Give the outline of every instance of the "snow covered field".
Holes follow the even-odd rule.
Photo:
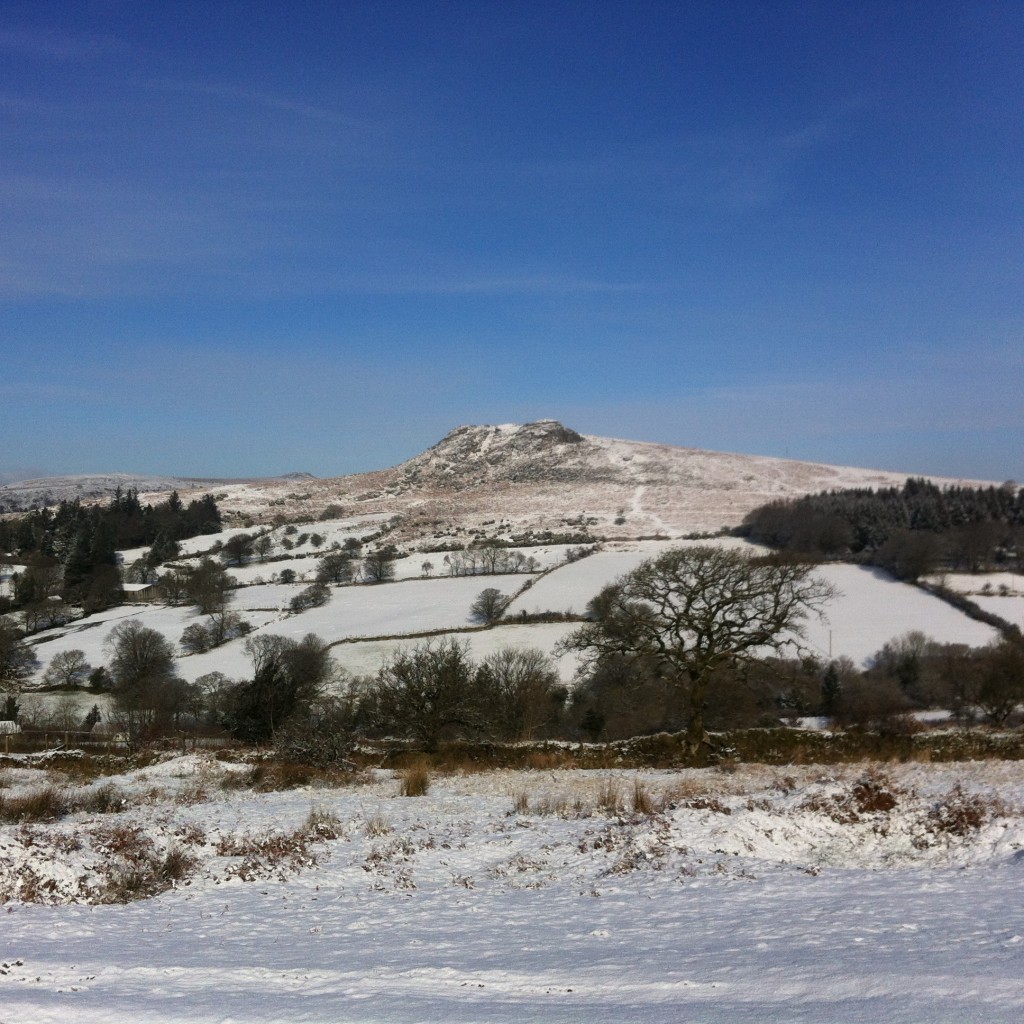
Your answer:
[[[565,549],[524,549],[553,570],[531,582],[531,574],[420,578],[420,555],[400,560],[400,582],[332,588],[329,604],[289,615],[288,602],[308,584],[258,583],[233,590],[231,606],[260,631],[299,637],[311,631],[330,643],[474,627],[469,607],[482,589],[493,586],[508,596],[522,591],[507,610],[511,620],[520,612],[582,612],[600,589],[644,560],[680,543],[650,541],[611,545],[584,559],[557,565]],[[811,619],[806,625],[808,647],[823,658],[846,656],[861,666],[889,640],[915,629],[940,642],[982,646],[995,638],[997,631],[917,588],[897,582],[878,569],[837,564],[818,569],[840,592],[827,609],[827,621]],[[63,650],[80,648],[93,666],[106,663],[105,639],[117,621],[135,616],[176,643],[187,625],[202,619],[193,609],[143,605],[121,607],[31,637],[41,665],[34,676],[39,679],[53,655]],[[464,635],[479,658],[514,636],[513,644],[538,646],[548,654],[573,623],[518,627],[504,626],[485,632]],[[179,659],[179,673],[189,681],[214,670],[239,678],[251,668],[240,639],[212,651]],[[376,672],[381,658],[402,643],[369,639],[366,643],[341,645],[335,652],[341,666],[360,674]],[[977,596],[977,603],[1013,621],[1024,621],[1024,597]],[[574,657],[562,657],[557,665],[564,680],[570,682],[578,664]],[[723,538],[712,543],[748,547],[743,541]],[[269,566],[245,566],[245,571],[260,568],[269,576]],[[306,564],[311,571],[315,560],[272,565]],[[442,555],[431,555],[437,572]]]
[[[835,586],[839,594],[827,607],[825,620],[809,619],[806,623],[806,645],[824,659],[846,655],[860,666],[889,640],[914,629],[944,643],[961,643],[982,647],[998,635],[993,628],[973,620],[941,600],[917,588],[897,581],[880,569],[841,564],[819,566],[817,573]],[[610,548],[563,567],[539,580],[512,603],[509,613],[546,611],[583,612],[588,602],[606,585],[644,560],[678,544],[643,542],[633,545]],[[741,540],[714,541],[750,549]]]
[[[402,798],[390,772],[354,787],[259,794],[220,788],[220,778],[240,767],[187,756],[116,778],[128,808],[117,814],[78,813],[61,824],[4,827],[0,835],[0,890],[18,885],[30,863],[39,903],[7,903],[0,982],[0,1020],[7,1022],[395,1022],[729,1022],[1017,1022],[1024,999],[1024,913],[1017,898],[1024,870],[1024,764],[891,765],[882,776],[862,766],[766,768],[672,772],[503,772],[436,779],[427,797]],[[162,854],[174,846],[193,861],[176,889],[128,905],[89,905],[88,889],[100,892],[129,834]],[[268,836],[306,836],[300,855],[261,844]],[[5,795],[24,791],[33,772],[4,768]],[[650,814],[630,810],[637,781],[656,806]],[[957,830],[957,808],[979,808],[977,824]],[[624,809],[605,810],[616,787]]]
[[[984,610],[1000,617],[1024,630],[1024,596],[1019,595],[1011,596],[999,596],[975,595],[971,599]]]

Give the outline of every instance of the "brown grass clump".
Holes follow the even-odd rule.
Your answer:
[[[526,759],[526,767],[535,770],[552,770],[564,766],[569,759],[563,751],[545,750],[535,750],[528,753]]]
[[[67,792],[52,785],[46,785],[21,796],[0,796],[0,822],[17,823],[35,821],[55,821],[69,813],[73,808]]]
[[[707,810],[724,815],[731,815],[732,811],[731,808],[724,804],[717,798],[708,796],[701,796],[688,799],[682,802],[680,806],[695,810]]]
[[[596,802],[597,809],[610,814],[619,814],[624,811],[625,805],[618,782],[611,778],[606,778],[602,783],[597,793]]]
[[[124,903],[153,896],[163,892],[189,877],[196,865],[196,858],[177,845],[169,849],[162,856],[150,849],[145,856],[114,866],[100,895],[100,903]]]
[[[416,797],[428,795],[431,782],[431,778],[428,764],[423,761],[417,761],[405,768],[402,773],[400,787],[400,795],[407,797]]]
[[[838,824],[853,824],[860,821],[863,815],[887,814],[896,807],[902,792],[879,768],[869,768],[847,791],[829,796],[818,794],[811,796],[800,805],[800,809],[815,811],[825,814]]]
[[[105,783],[105,784],[80,796],[77,802],[79,809],[92,813],[115,813],[125,810],[128,804],[125,794],[114,783]]]
[[[1008,813],[1006,805],[997,798],[968,793],[958,783],[934,805],[927,814],[927,830],[932,833],[963,838],[978,830],[993,817],[1002,816]]]
[[[305,788],[333,788],[348,785],[362,777],[357,774],[338,767],[317,766],[286,761],[266,759],[257,762],[248,774],[247,784],[256,792],[269,792]],[[227,784],[233,788],[234,783]]]
[[[858,811],[862,813],[868,813],[889,812],[897,806],[897,787],[893,786],[888,778],[880,772],[869,771],[856,782],[852,789],[851,794]]]
[[[95,833],[96,847],[109,856],[105,882],[94,895],[98,903],[124,903],[157,895],[189,877],[198,864],[197,859],[177,844],[160,853],[152,838],[137,825],[115,825]]]
[[[304,868],[315,867],[319,862],[319,857],[311,848],[313,844],[337,837],[322,835],[319,826],[312,827],[308,825],[287,833],[274,833],[257,837],[251,835],[223,837],[214,848],[219,856],[240,857],[241,861],[228,869],[227,875],[246,881],[274,878],[281,880]]]
[[[674,802],[682,802],[686,800],[707,794],[710,788],[714,788],[709,777],[703,776],[698,777],[694,775],[681,778],[674,782],[666,795],[668,799]]]
[[[632,809],[634,814],[648,816],[653,815],[656,811],[655,800],[650,792],[641,780],[635,779],[634,781],[632,795]]]

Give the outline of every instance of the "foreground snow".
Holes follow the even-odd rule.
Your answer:
[[[242,769],[188,756],[117,779],[130,808],[116,815],[79,815],[62,824],[30,827],[4,826],[1,855],[10,880],[28,865],[54,883],[44,897],[59,905],[9,903],[0,981],[2,1021],[581,1021],[1017,1021],[1023,998],[1024,923],[1015,894],[1024,870],[1023,765],[997,764],[886,767],[887,780],[858,768],[742,768],[736,772],[504,772],[436,780],[428,797],[400,798],[391,773],[379,772],[370,784],[338,789],[262,794],[220,789],[219,781]],[[100,906],[64,903],[79,878],[94,876],[112,827],[137,827],[159,845],[186,847],[198,864],[188,884],[145,902]],[[256,840],[306,829],[312,809],[324,829],[297,860],[251,855]],[[957,782],[987,814],[962,836],[935,823]],[[629,805],[637,779],[654,799],[672,798],[667,810],[649,815],[600,811],[610,782]],[[851,795],[866,777],[897,801],[891,809],[863,809]],[[27,769],[6,768],[8,794],[28,785]]]

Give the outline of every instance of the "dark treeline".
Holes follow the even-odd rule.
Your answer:
[[[839,490],[766,504],[748,514],[738,532],[753,541],[798,552],[814,558],[850,558],[883,566],[901,578],[912,579],[940,568],[979,571],[995,567],[1020,568],[1021,543],[1024,538],[1024,490],[1011,483],[996,487],[939,486],[922,479],[908,479],[902,488]]]
[[[40,605],[56,595],[70,603],[83,604],[91,611],[107,605],[121,584],[116,550],[149,545],[152,564],[159,564],[177,553],[177,541],[196,535],[219,532],[222,518],[213,497],[208,494],[185,505],[176,492],[156,505],[142,505],[135,490],[123,492],[119,489],[108,504],[84,505],[78,500],[61,502],[56,509],[42,509],[0,522],[0,551],[26,568],[14,576],[11,608],[22,608]]]
[[[831,660],[766,658],[741,667],[724,665],[713,674],[705,713],[710,731],[776,727],[781,719],[823,715],[837,727],[885,732],[915,731],[921,727],[912,713],[929,709],[946,709],[961,726],[981,721],[1001,728],[1020,722],[1024,688],[1024,646],[1008,638],[984,648],[939,643],[914,630],[888,641],[861,670],[848,657]],[[685,681],[674,678],[653,660],[626,654],[602,658],[571,694],[568,737],[614,741],[657,732],[679,732],[686,727]]]

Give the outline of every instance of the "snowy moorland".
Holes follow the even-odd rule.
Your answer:
[[[535,770],[435,777],[426,796],[403,797],[395,774],[380,769],[340,787],[253,793],[251,766],[186,755],[88,784],[53,769],[4,766],[0,793],[8,805],[47,782],[81,809],[52,824],[5,825],[0,836],[0,890],[7,903],[0,985],[4,1022],[425,1021],[765,1022],[770,1021],[1016,1022],[1024,999],[1024,921],[1016,898],[1024,868],[1024,765],[999,763],[757,767],[668,772]]]
[[[561,769],[556,744],[532,757],[533,770],[434,775],[425,796],[402,797],[399,773],[379,767],[343,775],[205,754],[153,756],[153,761],[0,754],[0,898],[6,912],[0,975],[0,1024],[51,1022],[621,1022],[1017,1021],[1024,1001],[1024,921],[1016,898],[1024,868],[1024,763],[735,766],[674,771]],[[240,533],[260,534],[262,549],[230,569],[229,607],[259,636],[317,634],[346,673],[372,676],[385,658],[432,635],[451,633],[479,660],[503,647],[535,647],[552,656],[563,682],[572,683],[579,661],[557,646],[601,588],[695,532],[718,531],[766,500],[832,487],[898,485],[902,476],[589,437],[543,420],[535,424],[461,428],[399,467],[354,477],[223,484],[216,494],[230,528],[182,542],[178,566],[194,566]],[[943,643],[985,646],[998,632],[925,590],[897,582],[877,569],[835,563],[818,570],[837,591],[821,618],[807,621],[804,648],[824,660],[846,656],[861,668],[889,641],[914,630]],[[19,697],[23,718],[72,731],[95,702],[109,724],[108,694],[37,690],[59,652],[80,650],[92,667],[108,664],[110,630],[131,618],[162,634],[176,647],[176,673],[189,682],[214,671],[239,680],[253,673],[243,637],[194,655],[179,645],[185,629],[208,621],[196,608],[155,603],[119,606],[30,636],[39,663]],[[326,553],[356,547],[398,545],[394,582],[331,585],[325,605],[293,608]],[[1024,623],[1024,585],[1007,573],[937,580],[1007,621]],[[486,537],[519,549],[518,573],[451,577],[455,551]],[[509,599],[505,619],[489,628],[471,613],[476,596],[492,586]],[[147,552],[122,552],[126,569]]]

